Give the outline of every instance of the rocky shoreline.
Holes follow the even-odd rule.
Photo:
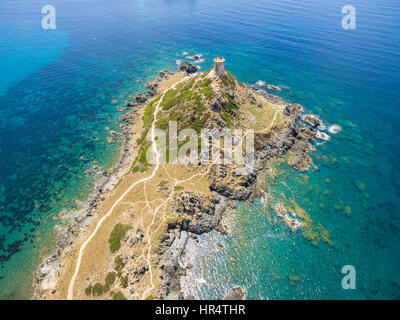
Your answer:
[[[256,94],[262,95],[267,101],[284,106],[286,114],[291,120],[286,127],[279,131],[274,138],[256,135],[256,167],[255,172],[244,176],[238,181],[230,180],[232,168],[222,165],[216,165],[216,169],[208,176],[211,183],[210,188],[213,192],[213,196],[202,199],[195,195],[185,193],[177,198],[175,212],[192,215],[196,212],[200,219],[196,219],[196,223],[186,220],[177,225],[171,227],[171,229],[179,228],[179,233],[167,233],[162,249],[160,263],[162,271],[163,289],[159,294],[160,298],[169,300],[184,299],[184,295],[181,289],[180,276],[185,275],[187,268],[192,267],[182,262],[187,240],[191,237],[216,230],[223,235],[227,235],[227,229],[223,224],[223,217],[233,212],[236,207],[235,201],[253,201],[257,196],[262,197],[265,191],[260,189],[257,185],[259,174],[268,167],[267,163],[271,160],[281,158],[288,150],[292,152],[289,165],[298,170],[307,170],[311,160],[308,154],[310,143],[316,139],[317,130],[305,125],[299,125],[298,120],[301,116],[303,109],[301,105],[288,103],[281,98],[267,93],[257,88],[249,87]],[[231,291],[226,293],[226,299],[242,299],[247,295],[242,287],[236,286]],[[194,299],[191,295],[186,299]]]
[[[81,209],[73,212],[63,212],[59,214],[61,225],[56,225],[57,231],[55,249],[51,255],[45,258],[39,266],[34,274],[34,299],[45,299],[47,293],[55,293],[56,283],[61,271],[60,262],[61,258],[72,248],[76,240],[79,236],[88,226],[96,215],[98,206],[105,200],[105,195],[115,187],[123,176],[128,173],[134,160],[134,153],[135,149],[134,140],[134,121],[142,106],[144,106],[148,99],[145,94],[136,94],[133,101],[126,101],[126,108],[136,108],[120,116],[120,129],[123,141],[119,158],[114,166],[107,171],[100,173],[102,175],[96,183],[93,191]],[[159,71],[159,76],[155,81],[146,83],[146,87],[149,88],[147,95],[151,97],[157,94],[158,84],[167,79],[171,73],[166,70]]]
[[[122,147],[122,151],[116,164],[108,171],[101,172],[102,176],[96,184],[94,190],[85,203],[82,209],[72,212],[62,212],[59,216],[62,224],[57,226],[56,247],[53,253],[43,261],[38,268],[34,275],[34,280],[35,292],[34,299],[41,299],[44,293],[51,292],[55,293],[55,287],[57,278],[60,272],[60,267],[59,262],[65,252],[72,248],[76,239],[87,227],[96,215],[96,211],[98,207],[105,198],[105,195],[117,185],[123,175],[127,173],[134,158],[132,123],[138,111],[134,110],[120,117],[122,123],[120,127],[124,141]]]
[[[181,291],[180,277],[184,274],[187,267],[181,261],[188,238],[215,230],[226,236],[227,231],[223,223],[223,217],[234,211],[236,206],[235,201],[252,201],[258,196],[263,196],[265,191],[259,185],[260,173],[269,166],[270,161],[283,157],[286,152],[290,152],[289,165],[298,170],[305,170],[309,167],[311,160],[308,154],[312,142],[316,139],[318,131],[310,126],[298,123],[304,109],[301,105],[288,103],[281,98],[267,93],[263,90],[253,86],[246,86],[248,97],[251,101],[256,101],[257,96],[262,96],[266,101],[280,106],[288,120],[285,126],[276,131],[273,136],[262,134],[255,134],[255,171],[250,174],[236,177],[234,173],[235,167],[217,164],[208,174],[208,178],[212,195],[208,196],[182,192],[174,200],[172,208],[177,217],[176,221],[168,225],[167,231],[163,236],[157,252],[158,259],[157,264],[161,271],[160,280],[161,286],[156,294],[159,299],[183,299],[185,295]],[[117,185],[123,175],[128,172],[134,159],[134,141],[133,122],[140,109],[147,101],[149,97],[154,97],[161,82],[168,79],[173,73],[163,70],[157,80],[146,84],[148,89],[147,96],[142,94],[136,95],[134,101],[127,101],[125,106],[137,108],[120,117],[121,130],[124,140],[121,155],[116,165],[102,176],[84,208],[76,212],[61,215],[60,217],[66,226],[60,228],[56,241],[56,248],[53,254],[46,258],[35,273],[35,299],[42,299],[56,291],[56,282],[61,270],[59,261],[74,245],[76,240],[88,226],[96,215],[97,209],[105,199],[105,195]],[[145,264],[133,273],[134,283],[147,272]],[[228,297],[245,297],[245,293],[242,288],[235,287],[232,294],[226,293]],[[142,231],[134,230],[130,233],[133,238],[127,237],[124,242],[137,242],[137,237]],[[191,68],[186,62],[180,69],[190,74],[195,73],[196,68]],[[128,285],[127,291],[135,290]]]

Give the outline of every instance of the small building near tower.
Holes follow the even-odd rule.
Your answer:
[[[216,75],[220,77],[224,77],[226,76],[225,71],[225,59],[221,57],[216,57],[214,60],[214,71]]]

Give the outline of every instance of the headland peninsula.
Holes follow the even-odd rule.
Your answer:
[[[213,69],[200,73],[195,66],[187,62],[180,63],[178,72],[161,71],[156,81],[147,83],[148,93],[135,95],[134,101],[125,102],[129,111],[121,117],[121,129],[124,139],[121,155],[115,167],[103,174],[85,207],[80,211],[62,214],[54,253],[45,259],[35,274],[35,298],[43,299],[193,299],[181,290],[180,279],[187,267],[181,261],[187,239],[215,230],[225,235],[230,232],[224,221],[230,215],[234,215],[237,201],[253,202],[256,197],[264,199],[268,207],[294,232],[301,232],[310,242],[322,240],[333,246],[328,232],[321,224],[315,225],[311,217],[295,202],[288,199],[285,203],[275,204],[268,201],[268,180],[275,178],[275,164],[285,161],[296,170],[308,170],[315,167],[309,155],[315,148],[315,140],[330,138],[317,129],[322,124],[316,116],[303,114],[305,110],[301,105],[289,102],[264,90],[280,91],[279,87],[262,83],[254,86],[238,82],[232,74],[225,70],[225,58],[215,58]],[[231,299],[244,299],[247,293],[239,285],[223,295]],[[226,137],[220,136],[221,132],[241,133],[238,139],[230,137],[231,153],[227,152]],[[199,142],[193,135],[202,136],[203,130],[208,130],[212,143]],[[228,154],[228,162],[219,160]],[[236,161],[235,154],[243,161]]]

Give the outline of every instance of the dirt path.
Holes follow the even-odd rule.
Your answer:
[[[151,135],[153,154],[155,155],[156,163],[151,175],[136,181],[118,198],[107,213],[100,219],[95,228],[86,241],[81,245],[78,256],[75,271],[71,279],[68,289],[68,294],[67,299],[72,301],[73,297],[74,285],[81,265],[82,257],[87,246],[96,234],[104,222],[112,213],[115,208],[125,197],[134,187],[141,183],[151,180],[155,175],[158,170],[160,165],[159,156],[160,156],[158,151],[157,146],[155,139],[155,127],[157,119],[157,115],[159,110],[160,105],[163,100],[165,94],[170,88],[163,91],[161,98],[158,102],[154,112],[154,119],[152,124]],[[187,76],[172,86],[172,89],[177,85],[183,81],[187,80]],[[154,216],[153,219],[154,222]]]
[[[145,177],[132,183],[129,187],[114,203],[110,209],[98,222],[94,230],[86,240],[80,247],[75,269],[74,273],[69,283],[67,299],[71,301],[74,297],[74,285],[81,266],[83,256],[86,248],[108,217],[111,215],[118,204],[124,204],[123,200],[130,191],[139,184],[143,183],[145,197],[145,201],[139,201],[146,203],[146,204],[142,210],[142,226],[143,224],[143,211],[146,207],[151,210],[151,203],[159,200],[148,201],[146,191],[146,183],[155,177],[156,174],[160,167],[160,155],[157,147],[155,131],[155,127],[160,106],[167,91],[176,87],[180,83],[187,80],[189,77],[185,77],[169,88],[168,88],[161,93],[161,97],[156,106],[154,113],[154,118],[152,123],[151,132],[152,149],[156,162],[154,167],[150,176]],[[171,192],[168,198],[155,208],[153,213],[151,222],[146,229],[146,236],[148,240],[148,246],[147,255],[144,255],[147,263],[149,267],[150,281],[151,286],[143,292],[142,299],[143,299],[154,289],[153,272],[151,262],[151,253],[152,245],[150,237],[151,228],[154,226],[158,213],[172,198],[174,192]],[[197,173],[192,176],[183,180],[179,180],[170,176],[174,181],[174,187],[181,183],[188,181],[199,175],[205,173]],[[268,128],[266,128],[257,132],[260,133],[270,129],[273,125],[276,119],[279,110],[277,110],[271,123]],[[208,172],[214,163],[214,160],[207,169]],[[241,139],[241,143],[242,143],[248,132]],[[163,221],[166,217],[161,217]],[[133,205],[137,203],[129,203]]]

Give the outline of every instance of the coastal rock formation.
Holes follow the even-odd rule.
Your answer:
[[[130,101],[125,101],[126,108],[127,107],[131,107],[129,108],[134,107],[138,106],[138,104],[139,103]]]
[[[145,184],[128,192],[113,218],[116,224],[112,233],[119,236],[116,243],[114,237],[104,237],[99,240],[98,247],[104,246],[106,261],[95,261],[103,266],[97,273],[90,269],[79,275],[79,290],[75,290],[74,294],[87,298],[91,292],[94,279],[101,288],[104,275],[98,276],[102,272],[115,273],[118,281],[113,284],[113,292],[117,291],[129,299],[184,299],[180,279],[190,268],[181,261],[188,239],[215,230],[225,236],[228,232],[223,219],[234,211],[236,201],[252,201],[267,190],[262,173],[272,167],[272,162],[277,159],[283,160],[286,154],[290,153],[288,164],[299,170],[307,170],[312,162],[309,154],[318,131],[298,120],[301,116],[304,108],[298,104],[292,104],[259,88],[239,83],[227,70],[222,77],[211,71],[193,76],[199,69],[185,61],[178,66],[181,71],[175,75],[163,69],[156,80],[145,84],[148,89],[147,96],[143,94],[136,95],[133,102],[126,102],[127,107],[138,107],[119,118],[122,122],[120,127],[124,141],[123,152],[117,166],[107,172],[96,170],[102,178],[85,209],[68,217],[69,224],[57,235],[57,252],[43,263],[36,274],[38,297],[52,295],[56,289],[57,279],[63,276],[60,258],[66,257],[77,241],[98,214],[106,200],[115,201],[115,194],[123,194],[134,182],[149,177]],[[201,162],[208,156],[203,154],[197,165],[178,164],[157,166],[148,163],[145,154],[152,144],[144,138],[154,128],[168,131],[170,121],[177,121],[178,130],[191,128],[198,133],[203,129],[210,129],[210,138],[214,138],[226,130],[240,129],[244,131],[252,128],[254,135],[254,150],[243,158],[247,161],[253,157],[254,163],[227,163]],[[226,295],[225,299],[245,299],[246,295],[242,287],[236,286]],[[110,138],[116,139],[117,133],[110,131]],[[298,226],[284,214],[294,228]],[[110,242],[118,244],[110,251]],[[129,171],[127,179],[121,175]],[[234,146],[238,147],[242,144],[235,141]],[[107,299],[108,295],[97,295],[102,298]]]
[[[309,124],[315,127],[319,127],[322,123],[316,116],[310,115],[305,115],[303,118],[304,121]]]
[[[265,82],[260,80],[260,81],[257,82],[257,86],[264,88],[268,90],[275,91],[281,91],[281,88],[277,86],[265,83]]]
[[[311,146],[310,143],[314,141],[317,134],[317,130],[306,126],[300,128],[296,137],[295,142],[291,148],[290,156],[289,161],[289,165],[298,170],[308,170],[311,159],[309,156],[309,150]]]
[[[145,95],[141,94],[136,94],[134,98],[137,103],[139,104],[143,104],[147,101],[147,97]]]
[[[55,255],[47,258],[45,262],[40,265],[38,270],[35,276],[35,283],[40,286],[38,290],[40,290],[39,293],[41,293],[49,291],[53,293],[55,292],[57,280],[60,274],[60,266]]]
[[[285,115],[287,115],[291,117],[295,120],[299,119],[301,116],[303,109],[303,107],[299,104],[291,104],[287,105],[284,111]]]
[[[150,81],[146,82],[145,86],[155,93],[156,89],[157,90],[159,83],[159,81]]]
[[[181,230],[187,231],[196,234],[200,234],[209,232],[212,230],[217,228],[227,206],[227,204],[224,198],[216,196],[200,195],[185,193],[178,195],[175,201],[174,205],[177,215],[184,218],[182,221],[180,226]]]
[[[188,62],[184,61],[180,63],[178,67],[180,71],[184,71],[188,74],[193,74],[197,72],[199,68],[196,66],[195,66]]]
[[[161,70],[159,73],[159,75],[155,81],[147,81],[145,85],[145,87],[149,89],[146,94],[150,97],[154,97],[157,93],[157,91],[159,87],[160,82],[168,80],[173,74],[174,73],[167,71],[169,70]]]
[[[231,168],[227,171],[227,166],[223,165],[216,165],[213,169],[209,177],[210,183],[210,190],[214,191],[223,196],[231,200],[239,200],[243,201],[248,200],[255,191],[256,173],[252,172],[247,175],[241,175],[237,176],[234,174],[235,170]]]
[[[41,263],[34,275],[35,298],[40,299],[50,299],[56,292],[56,286],[59,279],[62,275],[62,271],[60,263],[61,259],[68,255],[68,254],[75,244],[77,239],[90,224],[97,213],[99,207],[105,199],[105,195],[116,186],[119,181],[128,171],[133,160],[134,151],[133,142],[134,135],[133,128],[134,121],[137,114],[137,110],[133,110],[120,117],[121,124],[120,129],[123,139],[122,152],[115,166],[108,171],[104,171],[95,186],[93,192],[83,207],[79,210],[72,212],[64,212],[60,213],[59,218],[63,222],[63,226],[57,226],[56,247],[53,253]]]
[[[167,80],[175,73],[171,72],[167,71],[169,70],[164,69],[159,72],[159,76],[158,81],[160,81],[158,82]]]
[[[241,286],[235,286],[228,292],[224,298],[224,300],[246,300],[246,294],[244,290]]]

